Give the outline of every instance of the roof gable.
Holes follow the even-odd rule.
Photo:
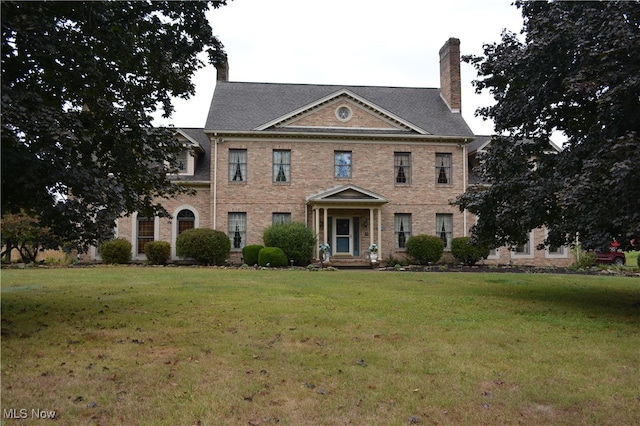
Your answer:
[[[383,204],[388,202],[388,199],[380,195],[357,186],[353,185],[344,185],[327,190],[311,196],[307,197],[307,204],[330,203],[348,203]]]
[[[338,91],[299,108],[260,126],[255,130],[265,130],[272,127],[281,128],[324,128],[394,130],[403,132],[412,131],[423,134],[427,132],[389,111],[346,89]],[[338,117],[337,109],[345,106],[349,112],[349,116],[345,118]]]

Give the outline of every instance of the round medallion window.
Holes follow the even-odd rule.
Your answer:
[[[338,118],[342,121],[346,121],[350,119],[351,115],[351,111],[349,107],[345,106],[342,106],[337,109],[336,114]]]

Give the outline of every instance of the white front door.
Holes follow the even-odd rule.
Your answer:
[[[353,218],[335,218],[333,226],[334,230],[334,254],[345,254],[352,255],[353,253],[352,219]]]

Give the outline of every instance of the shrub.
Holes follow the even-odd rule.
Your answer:
[[[110,264],[121,264],[130,263],[132,256],[132,245],[128,240],[121,238],[110,240],[99,244],[99,250],[103,263]]]
[[[171,247],[169,243],[164,241],[153,241],[145,244],[144,249],[145,254],[149,263],[157,265],[162,265],[167,264],[170,257]]]
[[[452,242],[451,252],[455,259],[467,266],[472,266],[479,261],[489,256],[490,250],[487,246],[471,242],[471,237],[459,237],[453,239]]]
[[[291,223],[289,224],[279,224],[273,225],[265,229],[263,236],[265,246],[270,247],[279,247],[285,252],[287,257],[294,260],[294,264],[302,266],[309,264],[313,256],[314,250],[316,246],[316,239],[312,230],[308,228],[302,223]]]
[[[264,247],[259,251],[258,258],[258,264],[263,267],[268,265],[271,267],[283,267],[288,265],[288,258],[285,252],[281,248],[275,247]]]
[[[194,259],[200,264],[209,265],[223,265],[228,258],[230,253],[231,245],[229,238],[224,232],[212,229],[198,228],[194,228],[183,231],[178,237],[176,243],[176,253],[179,257]]]
[[[256,245],[248,245],[244,247],[242,251],[244,263],[252,266],[258,264],[258,255],[261,249],[264,248],[262,245]]]
[[[589,268],[595,265],[597,257],[596,253],[592,251],[587,251],[583,250],[580,244],[579,244],[572,248],[572,251],[576,260],[576,262],[571,266],[578,269]]]
[[[442,240],[435,236],[420,234],[409,238],[406,244],[406,252],[408,257],[418,264],[425,264],[437,262],[443,254],[444,248],[444,244]]]

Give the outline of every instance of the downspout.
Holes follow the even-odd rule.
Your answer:
[[[213,187],[213,210],[212,214],[213,224],[213,229],[217,229],[217,182],[218,148],[218,144],[219,140],[217,137],[217,133],[214,133],[214,154]]]
[[[466,192],[467,186],[468,185],[467,180],[467,164],[468,158],[467,160],[466,150],[467,146],[466,141],[462,148],[463,150],[463,192]],[[463,236],[466,237],[468,232],[467,227],[467,211],[466,208],[463,212]]]

